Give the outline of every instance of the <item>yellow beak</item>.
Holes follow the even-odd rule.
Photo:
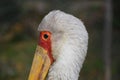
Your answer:
[[[47,55],[48,53],[49,52],[40,46],[37,46],[37,47],[34,57],[31,69],[28,80],[45,80],[47,74],[51,64],[49,56]]]

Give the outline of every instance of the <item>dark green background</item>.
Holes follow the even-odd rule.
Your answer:
[[[104,58],[105,54],[103,54],[103,45],[104,47],[103,41],[103,37],[104,33],[103,32],[105,21],[105,1],[103,0],[0,0],[0,80],[27,80],[27,79],[31,65],[34,53],[37,44],[38,38],[37,40],[38,35],[37,28],[42,19],[48,12],[52,10],[59,9],[68,13],[72,14],[77,17],[81,19],[84,23],[89,34],[89,39],[88,54],[80,74],[80,79],[83,80],[104,80],[104,71],[105,73],[104,67],[105,69]],[[118,0],[113,0],[112,4],[113,6],[113,19],[112,38],[111,59],[112,80],[120,80],[120,14],[120,9],[119,11],[120,5],[120,1]]]

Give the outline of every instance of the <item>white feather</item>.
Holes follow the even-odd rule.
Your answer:
[[[55,61],[51,67],[48,74],[48,80],[78,80],[80,70],[81,70],[83,63],[84,62],[87,51],[88,41],[88,34],[85,28],[85,27],[81,21],[77,18],[71,15],[58,10],[56,10],[51,12],[47,15],[45,17],[40,24],[38,30],[41,31],[50,31],[52,34],[52,53],[55,60]]]

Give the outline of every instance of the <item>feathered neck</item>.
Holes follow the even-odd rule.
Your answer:
[[[76,47],[77,46],[73,46],[68,43],[66,43],[63,48],[64,49],[60,49],[62,50],[61,53],[56,61],[52,66],[49,71],[48,78],[48,80],[54,80],[52,79],[57,80],[78,80],[80,69],[81,71],[82,65],[83,64],[86,54],[83,49],[82,51],[81,49]]]

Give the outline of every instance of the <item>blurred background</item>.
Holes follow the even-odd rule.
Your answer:
[[[120,14],[120,9],[119,11],[120,5],[120,0],[112,0],[110,3],[110,0],[0,0],[0,80],[27,80],[33,57],[37,43],[38,39],[37,40],[38,35],[37,28],[42,19],[49,11],[53,10],[58,9],[71,14],[81,19],[84,23],[89,34],[89,44],[88,53],[84,64],[80,74],[80,79],[83,80],[120,80]]]

